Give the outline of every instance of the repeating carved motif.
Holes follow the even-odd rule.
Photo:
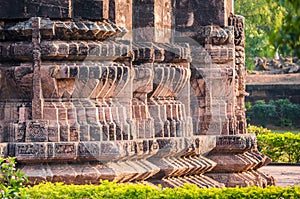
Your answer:
[[[244,34],[244,18],[241,16],[231,14],[228,19],[229,20],[228,24],[234,27],[234,41],[235,45],[240,46],[244,46],[245,35]]]
[[[153,1],[131,0],[123,1],[43,0],[38,4],[26,0],[14,5],[12,1],[8,2],[0,1],[0,36],[0,151],[5,156],[16,156],[22,168],[33,182],[63,180],[68,183],[99,183],[99,179],[117,180],[119,182],[132,182],[148,180],[152,183],[170,187],[183,185],[188,182],[194,183],[201,187],[215,187],[245,185],[239,173],[251,182],[261,185],[267,182],[272,184],[269,178],[258,172],[257,168],[267,163],[268,159],[257,152],[255,137],[246,135],[246,126],[244,104],[245,91],[244,44],[243,18],[232,14],[233,0],[208,1],[204,0],[169,0]],[[228,182],[230,175],[234,175],[235,183]]]
[[[29,142],[42,142],[47,141],[48,134],[47,127],[47,122],[45,121],[41,121],[37,122],[29,122],[27,123],[26,132],[26,141]]]
[[[24,158],[24,159],[29,158],[41,158],[45,157],[46,153],[46,148],[44,144],[38,144],[30,143],[32,144],[26,143],[27,144],[23,143],[24,144],[18,143],[16,146],[15,151],[15,155],[21,159]]]
[[[246,89],[245,84],[246,86],[245,79],[245,60],[244,41],[245,37],[244,32],[244,18],[241,16],[235,15],[231,15],[229,18],[229,24],[234,27],[235,43],[235,49],[236,53],[235,60],[235,69],[237,76],[236,74],[235,80],[236,84],[235,91],[236,95],[235,104],[236,104],[235,109],[236,122],[235,127],[236,125],[236,131],[237,131],[242,134],[246,133],[246,119],[244,106],[244,98],[249,94],[244,90]]]

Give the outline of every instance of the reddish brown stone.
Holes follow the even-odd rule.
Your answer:
[[[182,0],[173,5],[171,0],[144,1],[72,0],[48,1],[42,0],[5,2],[0,0],[0,150],[4,156],[16,156],[23,170],[34,182],[49,181],[81,184],[86,183],[99,183],[100,179],[114,180],[125,182],[147,181],[173,187],[193,183],[200,187],[245,186],[252,183],[262,186],[273,183],[270,179],[256,171],[270,160],[257,152],[255,136],[246,135],[246,125],[244,105],[245,90],[244,51],[244,18],[231,14],[233,0],[211,1]]]

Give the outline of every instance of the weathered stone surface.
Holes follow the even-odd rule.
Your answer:
[[[38,16],[56,18],[70,18],[71,16],[71,6],[72,0],[33,0],[29,1],[19,0],[8,1],[2,0],[0,3],[1,4],[0,11],[0,18],[3,19],[29,18],[31,17]]]
[[[100,40],[102,41],[112,36],[125,34],[127,32],[126,28],[118,26],[114,24],[107,20],[96,21],[92,21],[83,19],[79,19],[75,21],[70,21],[54,20],[47,18],[41,18],[39,24],[39,33],[41,38],[46,40],[50,39],[55,40],[47,43],[50,44],[56,40],[62,40],[66,42],[70,40]],[[34,29],[32,22],[33,18],[28,20],[20,22],[16,24],[7,23],[6,28],[0,29],[0,33],[4,36],[0,40],[12,41],[19,40],[31,40],[32,36],[32,32]],[[12,43],[9,45],[17,45],[22,46],[23,42],[16,43]],[[28,46],[32,43],[27,43]]]
[[[255,136],[247,135],[244,108],[245,87],[243,18],[232,14],[232,1],[196,1],[182,0],[173,5],[171,0],[155,1],[62,0],[58,1],[33,0],[35,1],[0,1],[0,149],[3,156],[16,156],[21,168],[33,182],[49,181],[81,184],[86,183],[99,183],[100,179],[115,180],[119,182],[145,181],[170,187],[181,186],[185,183],[194,183],[200,187],[245,186],[252,183],[262,186],[274,183],[256,170],[267,163],[269,159],[257,153]]]
[[[171,0],[164,0],[158,1],[152,0],[148,1],[138,0],[134,0],[133,3],[133,9],[132,7],[133,15],[133,24],[132,22],[133,30],[133,38],[135,42],[168,42],[171,36],[172,18],[172,4]]]
[[[254,135],[233,135],[229,136],[221,136],[217,138],[216,147],[207,157],[215,162],[216,162],[216,166],[206,175],[216,180],[225,184],[225,186],[231,187],[240,186],[249,186],[252,184],[264,187],[271,184],[275,183],[273,178],[265,175],[257,170],[259,168],[271,162],[270,158],[264,155],[260,154],[257,150],[256,143],[256,139]]]
[[[178,9],[178,13],[176,16],[176,22],[179,27],[196,27],[208,25],[214,25],[212,24],[218,25],[222,27],[229,25],[228,24],[227,20],[230,14],[233,13],[233,0],[214,0],[210,1],[200,0],[180,0],[175,2]]]
[[[194,175],[192,176],[185,176],[181,178],[168,178],[160,180],[153,181],[149,180],[154,184],[158,185],[162,185],[164,187],[170,187],[174,188],[176,187],[183,186],[186,184],[194,184],[198,186],[199,187],[204,188],[211,187],[215,187],[219,188],[224,187],[224,184],[221,183],[212,179],[211,178],[204,175]]]
[[[273,178],[262,173],[258,171],[246,171],[248,172],[234,173],[210,173],[206,176],[210,177],[219,182],[223,182],[224,183],[226,187],[233,187],[240,186],[244,187],[249,186],[256,186],[265,187],[275,183]]]
[[[288,166],[282,165],[268,165],[268,166],[260,168],[259,171],[262,172],[266,173],[267,175],[271,175],[273,176],[276,183],[276,186],[288,187],[295,186],[299,186],[300,182],[300,167],[297,165],[286,165]]]
[[[103,0],[32,0],[28,1],[20,0],[6,1],[1,1],[0,13],[0,19],[17,19],[28,18],[37,16],[44,17],[48,17],[58,19],[73,18],[71,17],[78,18],[90,19],[94,20],[97,19],[102,19],[104,14],[103,7]]]
[[[250,95],[246,97],[246,101],[253,103],[258,100],[265,99],[265,100],[288,99],[294,103],[300,104],[300,74],[278,74],[274,75],[268,74],[259,74],[261,75],[248,74],[246,78],[247,85],[246,86],[246,90]]]
[[[74,16],[72,17],[77,17],[91,19],[102,19],[103,17],[103,0],[72,0],[73,2],[73,6],[74,12],[73,10]]]

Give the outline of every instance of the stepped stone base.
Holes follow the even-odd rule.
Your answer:
[[[162,187],[169,187],[173,188],[176,187],[183,186],[186,184],[194,184],[201,188],[203,188],[207,187],[207,188],[211,187],[220,188],[225,186],[224,184],[217,181],[212,178],[209,177],[204,175],[193,175],[191,176],[176,177],[161,179],[163,180],[148,180],[153,184],[158,185],[162,185]]]
[[[241,172],[231,173],[211,173],[207,174],[207,176],[219,182],[224,184],[227,187],[233,187],[240,186],[238,187],[257,186],[264,187],[268,186],[275,185],[274,177],[268,176],[256,170],[252,170],[252,171]]]
[[[103,160],[83,162],[75,161],[64,162],[60,163],[56,161],[45,163],[34,164],[26,161],[20,164],[19,167],[28,177],[32,184],[49,181],[50,182],[63,182],[67,184],[99,184],[101,180],[105,180],[121,182],[148,182],[155,185],[161,184],[164,187],[171,187],[182,186],[187,183],[194,184],[200,187],[222,187],[249,186],[254,185],[264,187],[270,185],[275,185],[274,179],[257,170],[269,162],[269,158],[260,154],[256,149],[256,144],[255,135],[246,134],[248,135],[218,136],[198,136],[193,139],[189,139],[175,138],[171,139],[157,140],[158,148],[146,151],[140,151],[138,157],[142,158],[129,158],[120,154],[126,154],[126,148],[122,147],[114,148],[114,155],[120,159],[115,161]],[[110,160],[114,160],[113,155]],[[120,144],[116,146],[125,146]]]
[[[0,22],[0,151],[3,156],[15,156],[21,169],[29,178],[33,184],[44,181],[84,184],[89,183],[99,183],[101,179],[114,180],[118,182],[140,182],[144,181],[169,187],[181,186],[185,183],[193,183],[201,187],[244,186],[254,184],[263,186],[274,183],[263,175],[258,173],[257,169],[266,164],[268,159],[257,153],[255,136],[246,134],[246,120],[244,107],[245,81],[244,18],[233,14],[233,0],[206,1],[166,0],[145,1],[139,0],[50,0],[14,1],[0,0]]]

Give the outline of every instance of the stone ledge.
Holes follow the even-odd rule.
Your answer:
[[[300,84],[300,74],[285,74],[267,75],[251,74],[246,76],[246,82],[247,86],[256,85],[277,85],[287,85],[291,86],[296,84]]]
[[[28,178],[31,181],[30,184],[37,184],[43,182],[63,182],[67,184],[99,184],[100,180],[108,180],[113,181],[124,182],[143,181],[157,173],[160,170],[155,165],[145,160],[135,160],[137,161],[116,162],[112,162],[108,164],[103,164],[95,162],[75,163],[54,163],[32,164],[21,164],[19,167],[21,170]]]
[[[0,39],[6,41],[31,40],[33,28],[32,23],[32,19],[40,19],[39,28],[40,33],[42,39],[71,40],[93,40],[95,41],[100,40],[104,40],[110,37],[117,35],[121,36],[129,31],[124,28],[116,25],[108,20],[92,21],[80,19],[63,21],[57,20],[51,20],[47,18],[34,17],[28,20],[20,22],[16,24],[5,23],[1,24],[3,26],[0,30]]]
[[[251,170],[251,171],[236,173],[210,173],[205,175],[207,176],[219,182],[220,182],[224,183],[226,187],[234,187],[238,186],[242,187],[251,186],[257,186],[264,187],[272,185],[276,185],[275,184],[274,178],[273,178],[255,170]]]

